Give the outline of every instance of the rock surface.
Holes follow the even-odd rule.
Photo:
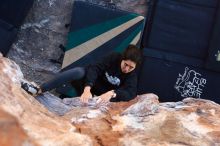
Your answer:
[[[194,146],[220,146],[220,105],[208,100],[187,98],[179,102],[175,102],[159,103],[157,95],[151,94],[146,94],[138,96],[133,100],[128,102],[110,103],[101,107],[96,105],[91,100],[91,106],[85,106],[81,105],[78,98],[71,99],[57,100],[57,106],[64,104],[72,109],[65,112],[63,116],[56,115],[54,111],[57,107],[51,107],[49,112],[48,107],[41,104],[33,97],[20,88],[19,82],[23,79],[23,75],[18,65],[12,61],[0,56],[0,87],[2,90],[0,93],[0,108],[15,117],[25,133],[20,130],[15,130],[16,134],[15,141],[27,139],[27,141],[33,144],[47,146],[64,146],[69,145],[84,146],[88,145],[103,146],[151,146],[183,146],[187,145]],[[0,120],[5,119],[9,116],[5,114],[0,114]],[[15,122],[7,122],[12,129]],[[5,121],[0,123],[0,128],[5,125]],[[4,142],[4,139],[0,139],[0,143]],[[61,105],[59,108],[63,108]]]
[[[1,80],[0,87],[2,91],[0,94],[0,108],[1,108],[17,118],[22,127],[26,131],[27,135],[40,145],[62,146],[66,145],[70,145],[81,146],[90,145],[91,141],[89,137],[75,132],[75,127],[71,125],[71,123],[61,117],[55,115],[51,113],[40,104],[34,97],[30,96],[20,88],[20,80],[22,80],[22,74],[19,67],[15,63],[1,57],[0,60],[0,78]]]
[[[0,145],[3,146],[13,146],[17,145],[19,146],[24,145],[33,146],[37,144],[34,144],[21,127],[16,119],[16,118],[2,110],[1,108],[0,110]]]

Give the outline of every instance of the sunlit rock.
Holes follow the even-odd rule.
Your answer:
[[[0,57],[0,80],[1,78],[0,86],[1,90],[0,95],[0,108],[15,116],[29,137],[39,144],[42,145],[60,146],[67,145],[77,145],[75,146],[83,145],[81,146],[87,145],[91,145],[91,141],[89,137],[75,132],[75,128],[69,121],[62,118],[50,112],[33,97],[29,95],[21,89],[19,82],[23,77],[21,72],[18,66],[13,62],[6,58]]]
[[[0,145],[3,146],[13,146],[17,145],[19,146],[21,145],[26,146],[24,145],[32,146],[36,145],[27,135],[21,127],[16,118],[2,110],[1,108],[0,110]]]
[[[122,114],[123,115],[131,114],[133,115],[142,117],[143,116],[151,115],[155,114],[158,110],[159,106],[159,97],[157,95],[153,94],[143,94],[145,95],[141,95],[136,98],[138,98],[138,102],[134,104],[125,110]]]
[[[24,141],[34,145],[50,146],[64,146],[69,145],[84,146],[88,145],[103,146],[153,146],[183,146],[187,145],[194,146],[216,146],[220,145],[220,105],[211,101],[202,99],[187,98],[182,101],[176,102],[169,102],[159,103],[157,95],[151,93],[140,95],[128,102],[110,103],[102,105],[97,105],[96,102],[98,97],[91,99],[88,105],[82,104],[79,98],[60,99],[48,92],[41,96],[35,98],[27,94],[20,86],[20,81],[24,80],[23,75],[18,66],[13,62],[3,57],[0,57],[0,88],[2,89],[0,93],[0,108],[12,115],[17,119],[20,130],[20,136],[24,135]],[[13,128],[13,123],[5,121]]]

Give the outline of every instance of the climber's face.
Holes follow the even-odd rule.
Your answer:
[[[130,60],[122,60],[121,63],[121,71],[124,73],[128,73],[132,71],[136,68],[136,63]]]

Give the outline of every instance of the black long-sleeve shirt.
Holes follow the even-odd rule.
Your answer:
[[[120,53],[113,53],[103,58],[102,60],[95,64],[89,65],[86,70],[87,70],[85,84],[91,86],[91,92],[96,95],[100,95],[110,90],[114,90],[116,94],[116,98],[112,98],[111,101],[127,101],[132,99],[136,96],[137,88],[137,75],[134,69],[131,73],[123,73],[121,70],[121,65],[122,57]]]

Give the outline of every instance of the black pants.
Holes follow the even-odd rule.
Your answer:
[[[57,75],[51,80],[40,85],[42,92],[45,92],[54,89],[63,85],[63,84],[70,83],[75,87],[79,95],[80,94],[81,94],[84,82],[84,78],[86,73],[85,68],[81,67],[77,67],[60,73]]]

